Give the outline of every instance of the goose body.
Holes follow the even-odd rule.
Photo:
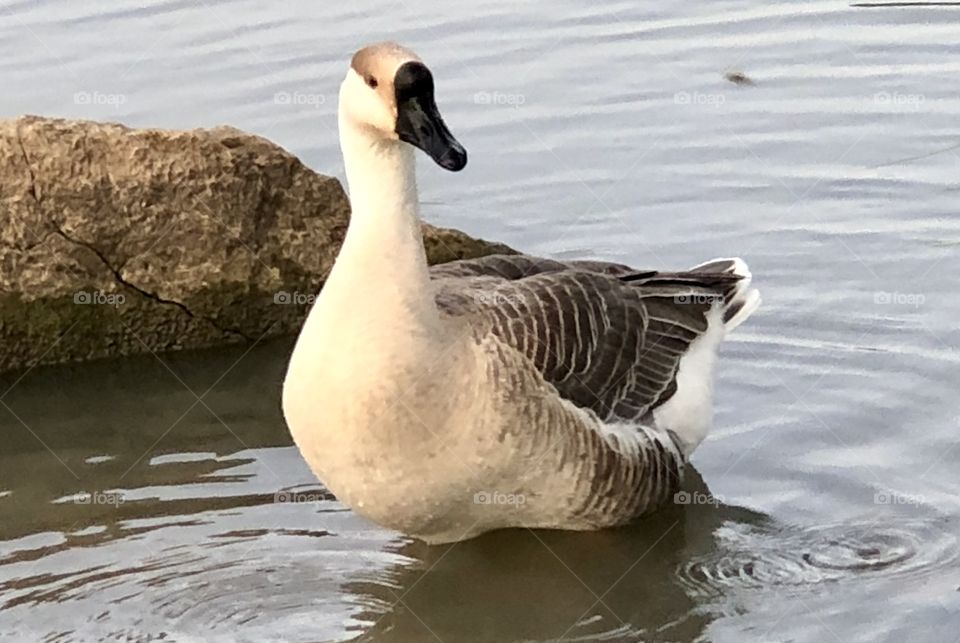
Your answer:
[[[284,381],[283,409],[292,436],[312,470],[342,502],[373,521],[433,543],[457,541],[503,527],[594,529],[628,522],[666,503],[677,489],[688,457],[705,436],[711,422],[713,366],[720,341],[760,305],[746,266],[740,259],[718,259],[682,272],[639,271],[623,265],[600,262],[561,262],[522,255],[493,256],[427,268],[420,232],[413,149],[419,146],[446,169],[461,170],[467,157],[436,111],[431,74],[412,52],[392,43],[363,48],[354,58],[340,92],[339,127],[352,207],[351,222],[339,256],[301,331]]]

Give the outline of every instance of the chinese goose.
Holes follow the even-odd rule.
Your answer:
[[[446,170],[461,171],[468,158],[437,112],[432,73],[412,51],[388,42],[358,51],[339,90],[339,131],[352,209],[351,221],[336,262],[303,327],[289,363],[283,390],[283,413],[296,444],[316,475],[344,504],[377,523],[433,543],[462,540],[492,529],[518,527],[588,530],[626,523],[672,499],[688,457],[703,439],[712,419],[712,370],[721,339],[755,310],[761,300],[741,259],[717,259],[683,272],[661,272],[596,261],[558,261],[522,255],[491,256],[428,268],[421,238],[414,154],[418,147]]]

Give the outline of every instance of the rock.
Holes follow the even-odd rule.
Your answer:
[[[115,124],[61,120],[28,116],[0,123],[0,371],[38,364],[247,342],[295,332],[332,264],[347,227],[350,205],[338,180],[311,171],[294,156],[265,139],[229,127],[187,131],[138,130]],[[512,250],[456,231],[424,226],[428,260],[435,263]]]

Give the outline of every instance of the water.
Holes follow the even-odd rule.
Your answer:
[[[0,381],[0,640],[425,641],[952,641],[960,630],[960,483],[957,408],[960,226],[956,217],[960,100],[960,9],[856,9],[830,2],[574,3],[481,1],[468,8],[431,2],[85,2],[10,2],[0,8],[3,116],[37,113],[173,128],[230,124],[275,139],[320,172],[343,175],[335,137],[335,95],[350,53],[366,42],[390,37],[414,46],[434,69],[445,119],[471,154],[467,171],[453,176],[423,162],[421,183],[427,219],[554,257],[597,257],[649,267],[684,267],[714,256],[741,255],[748,259],[766,303],[723,349],[715,430],[694,456],[687,503],[629,528],[589,534],[510,532],[434,549],[369,525],[339,505],[316,483],[290,443],[277,406],[288,340],[246,348],[32,370]],[[755,84],[733,84],[724,75],[743,73]]]

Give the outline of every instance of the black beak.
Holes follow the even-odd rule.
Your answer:
[[[466,151],[450,132],[439,113],[434,98],[434,87],[431,72],[420,62],[407,62],[398,69],[394,81],[396,102],[398,111],[396,126],[396,132],[400,139],[424,151],[440,166],[451,171],[459,171],[466,165],[467,159]]]

